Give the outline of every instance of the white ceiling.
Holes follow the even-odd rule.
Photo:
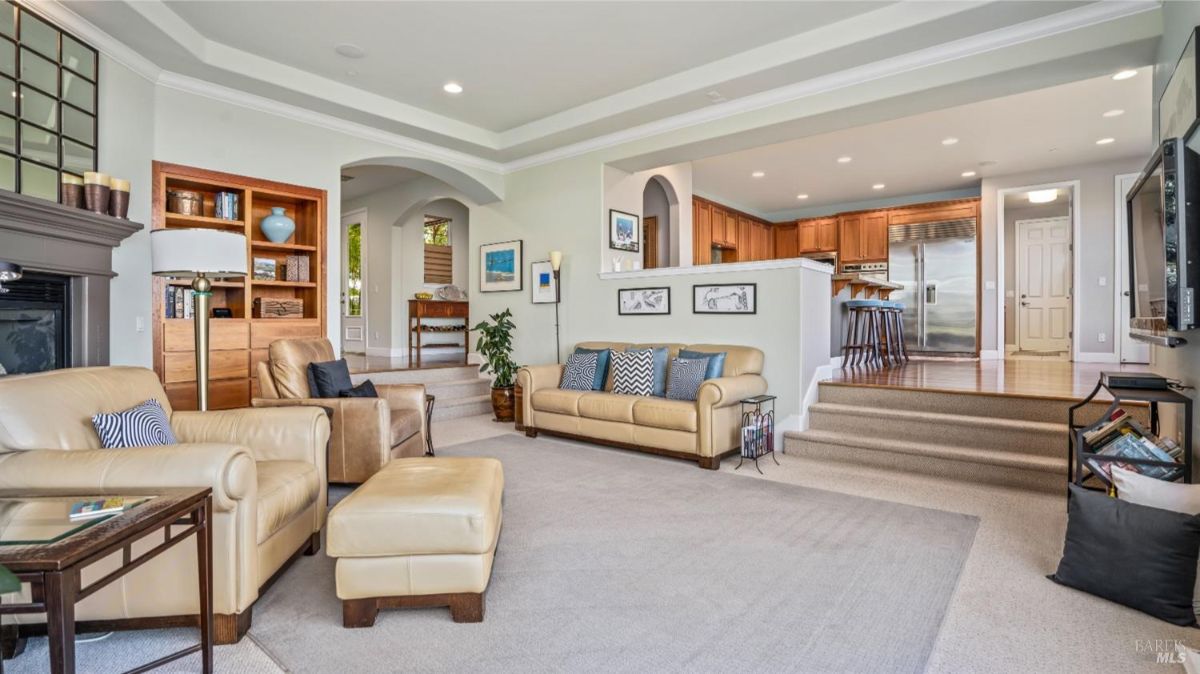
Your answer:
[[[1151,69],[1146,66],[1134,77],[1120,82],[1105,76],[727,154],[693,161],[693,189],[756,213],[790,215],[795,209],[812,209],[827,205],[977,187],[981,178],[1149,154],[1152,148]],[[1102,113],[1118,108],[1125,113],[1108,119]],[[1112,144],[1096,145],[1097,139],[1114,137]],[[942,145],[943,138],[958,138],[954,145]],[[843,164],[836,160],[848,155],[853,161]],[[965,171],[976,171],[975,177],[961,177]],[[756,170],[766,173],[762,178],[751,177]],[[872,186],[881,183],[887,187],[878,191]]]
[[[341,190],[341,197],[343,202],[354,199],[379,190],[395,186],[422,177],[427,177],[424,173],[409,168],[374,165],[364,165],[344,168],[341,172],[343,178],[349,176],[351,180],[343,180]]]
[[[235,100],[242,91],[257,97],[255,108],[289,107],[364,127],[362,134],[386,133],[449,151],[457,160],[507,170],[523,161],[580,152],[711,120],[777,106],[841,88],[921,71],[931,71],[926,81],[981,78],[979,66],[1020,83],[1027,67],[1089,54],[1093,69],[1116,57],[1147,64],[1161,26],[1158,2],[952,0],[945,2],[647,2],[403,2],[128,0],[121,1],[43,0],[40,7],[121,60],[169,87]],[[366,51],[362,59],[348,59],[333,52],[342,43],[356,44]],[[465,92],[454,97],[441,91],[449,79],[463,84]],[[715,102],[707,95],[715,90],[724,99]]]

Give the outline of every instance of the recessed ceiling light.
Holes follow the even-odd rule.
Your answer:
[[[751,174],[753,178],[761,178],[765,176],[765,172],[761,171],[755,171]]]
[[[968,178],[976,176],[976,172],[974,171],[965,171],[961,173],[961,177]]]
[[[1111,137],[1106,137],[1097,140],[1096,143],[1098,145],[1106,145],[1115,142],[1115,139]]]
[[[805,193],[800,193],[802,194],[798,194],[796,198],[802,200],[808,199],[809,195]]]
[[[1137,70],[1131,69],[1125,69],[1127,70],[1122,70],[1113,75],[1112,79],[1117,81],[1124,80],[1131,78],[1137,75]]]
[[[1125,111],[1122,109],[1115,109],[1106,111],[1102,115],[1103,117],[1108,118],[1116,117],[1122,115]]]
[[[443,86],[443,90],[448,93],[453,94],[458,94],[463,92],[463,87],[459,84],[455,82],[448,82]]]
[[[366,55],[366,51],[360,46],[348,43],[343,43],[335,46],[334,50],[338,54],[344,57],[354,59],[361,59]]]
[[[947,137],[940,142],[945,146],[949,146],[957,144],[959,141],[959,139],[954,137]]]
[[[877,190],[881,190],[885,188],[885,184],[881,183],[877,183],[877,184],[872,185],[872,189]]]
[[[1047,189],[1043,190],[1035,190],[1027,193],[1027,197],[1030,203],[1040,204],[1053,202],[1057,199],[1058,191],[1057,189]]]
[[[848,156],[842,156],[837,158],[837,162],[843,164],[849,163],[852,161],[852,157]]]

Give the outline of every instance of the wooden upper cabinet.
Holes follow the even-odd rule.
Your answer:
[[[838,239],[839,262],[846,263],[868,261],[880,261],[888,259],[888,210],[851,213],[839,216]]]
[[[725,226],[723,231],[724,237],[722,241],[725,246],[731,248],[737,248],[740,240],[741,229],[739,223],[739,217],[735,212],[729,211],[725,211]]]
[[[800,251],[798,235],[798,223],[776,225],[772,227],[774,249],[772,259],[784,259],[797,257]]]
[[[893,209],[889,210],[889,224],[900,225],[925,223],[974,218],[978,217],[979,199],[974,199],[956,202],[941,202],[930,204],[923,204]]]
[[[817,250],[821,252],[833,252],[838,250],[838,218],[823,218],[817,221],[816,228],[816,242]]]
[[[863,238],[863,213],[855,213],[839,216],[839,237],[838,258],[840,263],[857,262],[864,259],[865,249]]]
[[[818,245],[818,228],[817,221],[813,220],[801,220],[797,222],[798,234],[798,251],[801,253],[815,252],[819,250]]]
[[[712,230],[712,206],[705,201],[693,200],[693,265],[711,264],[711,247],[713,239]]]
[[[889,221],[887,210],[863,214],[863,260],[875,261],[888,260],[888,227]]]

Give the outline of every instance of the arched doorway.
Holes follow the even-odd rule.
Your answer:
[[[679,205],[675,190],[670,181],[660,175],[654,175],[648,179],[643,191],[642,218],[643,235],[642,266],[647,269],[679,265]]]

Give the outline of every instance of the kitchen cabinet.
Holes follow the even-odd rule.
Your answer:
[[[839,220],[836,216],[827,218],[814,218],[797,221],[799,248],[800,254],[819,252],[832,252],[838,250],[838,236]]]
[[[780,224],[773,227],[774,250],[773,259],[784,259],[798,257],[800,252],[798,234],[799,228],[797,223],[790,224]]]
[[[693,265],[705,265],[711,263],[712,228],[712,206],[707,202],[693,199]]]
[[[863,232],[864,260],[877,261],[881,260],[886,261],[888,257],[888,229],[889,223],[887,211],[868,212],[864,217]]]
[[[886,260],[888,256],[888,210],[858,212],[841,215],[838,219],[838,240],[839,263]]]

